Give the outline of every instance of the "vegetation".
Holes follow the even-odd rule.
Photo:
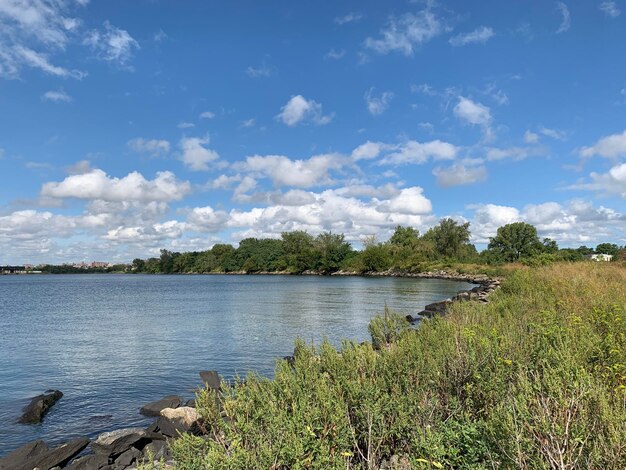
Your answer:
[[[555,241],[547,238],[540,242],[535,227],[526,223],[513,223],[499,228],[496,236],[491,239],[487,250],[479,254],[470,241],[470,223],[461,223],[447,217],[422,235],[414,228],[398,226],[388,241],[379,242],[374,238],[365,239],[362,251],[355,251],[342,234],[322,233],[315,237],[304,231],[283,232],[281,239],[263,239],[249,238],[242,240],[237,248],[226,244],[218,244],[208,251],[180,253],[162,250],[159,258],[135,259],[130,267],[133,273],[180,273],[243,272],[247,273],[270,272],[285,272],[299,274],[305,272],[328,274],[342,270],[356,273],[379,272],[389,270],[412,272],[453,267],[461,271],[466,264],[498,265],[509,262],[520,262],[531,265],[541,265],[557,261],[580,261],[595,250],[583,246],[577,249],[560,249]],[[614,254],[619,259],[620,246],[604,243],[597,246],[595,253]]]
[[[455,303],[447,316],[425,321],[415,330],[389,312],[371,323],[372,343],[357,344],[346,340],[339,351],[325,342],[318,349],[297,341],[294,364],[279,360],[273,380],[254,375],[224,385],[218,401],[214,392],[200,390],[196,401],[211,437],[186,436],[174,442],[173,450],[180,469],[356,469],[393,468],[442,468],[603,469],[626,468],[626,280],[626,270],[618,263],[555,264],[534,268],[518,265],[485,305],[472,302]],[[401,246],[417,242],[414,232],[400,231],[394,243]]]

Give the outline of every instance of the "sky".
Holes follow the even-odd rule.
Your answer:
[[[343,233],[356,248],[368,235],[384,242],[398,225],[411,226],[423,233],[444,217],[470,223],[473,243],[483,249],[499,226],[522,220],[536,226],[540,236],[556,239],[561,247],[594,246],[603,242],[626,243],[626,0],[531,1],[279,0],[274,1],[76,0],[0,0],[0,264],[100,261],[125,262],[158,254],[161,248],[177,251],[206,250],[219,241],[235,244],[247,237],[275,237],[288,230]]]

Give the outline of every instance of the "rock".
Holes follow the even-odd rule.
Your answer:
[[[143,458],[143,453],[139,450],[133,447],[130,448],[130,449],[124,452],[115,459],[115,466],[119,468],[120,467],[125,468],[129,466],[136,461]]]
[[[133,445],[143,448],[149,439],[145,430],[141,428],[127,428],[114,431],[102,433],[97,438],[92,444],[92,449],[95,454],[109,456],[114,458],[126,451]]]
[[[407,321],[413,324],[421,321],[428,318],[420,314],[416,314],[412,315],[413,314],[409,314],[405,317]]]
[[[167,396],[157,401],[148,404],[144,406],[140,409],[140,414],[147,416],[159,416],[162,409],[167,408],[176,408],[180,406],[182,401],[179,396],[170,395],[172,396]]]
[[[436,302],[425,306],[425,310],[437,313],[445,313],[445,310],[446,312],[448,305],[452,302],[449,300],[445,300],[443,301]]]
[[[144,448],[143,452],[144,458],[150,461],[165,459],[171,457],[168,446],[165,441],[153,441]]]
[[[291,356],[285,356],[284,355],[283,360],[287,361],[287,362],[292,368],[295,367],[295,358],[292,354]]]
[[[43,440],[36,440],[20,447],[0,459],[0,470],[13,470],[22,466],[29,461],[50,450]]]
[[[69,467],[65,467],[69,470],[98,470],[108,465],[108,456],[104,455],[98,455],[90,454],[92,455],[87,455],[74,460]]]
[[[64,467],[68,462],[82,451],[90,442],[89,438],[84,437],[82,438],[78,438],[64,444],[48,451],[28,461],[22,467],[16,467],[16,469],[23,470],[31,470],[35,468],[42,470],[49,470],[57,466]]]
[[[189,399],[185,404],[186,407],[190,407],[195,408],[196,406],[196,402],[195,398],[193,399]]]
[[[29,404],[23,409],[23,413],[19,420],[19,423],[28,424],[40,423],[47,412],[63,395],[63,393],[57,390],[48,390],[43,394],[32,398]]]
[[[221,379],[218,372],[214,371],[201,371],[199,374],[205,386],[213,390],[219,390],[221,385]]]
[[[159,417],[156,421],[149,426],[145,431],[149,434],[159,434],[168,437],[178,437],[181,432],[184,432],[184,430],[176,426],[174,423],[163,417]],[[156,437],[152,437],[153,441]]]
[[[412,470],[412,465],[407,457],[401,457],[397,455],[393,455],[387,460],[383,460],[380,465],[379,470]]]
[[[202,420],[201,416],[195,408],[187,407],[180,407],[175,409],[167,408],[161,411],[161,415],[173,423],[175,427],[183,432],[199,433],[201,428]]]

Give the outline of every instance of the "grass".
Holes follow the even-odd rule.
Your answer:
[[[490,468],[626,469],[626,268],[610,263],[576,263],[513,270],[488,304],[456,303],[448,315],[425,322],[416,330],[406,330],[392,314],[376,319],[370,329],[376,349],[369,342],[361,345],[346,341],[339,351],[326,343],[315,348],[297,340],[295,366],[280,360],[273,380],[253,375],[223,388],[220,399],[205,389],[198,393],[197,404],[210,432],[208,437],[185,436],[172,445],[179,469],[375,469],[384,464],[391,468]]]

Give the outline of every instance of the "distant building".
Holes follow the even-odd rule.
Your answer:
[[[608,262],[612,260],[613,259],[613,255],[607,254],[591,254],[586,256],[591,260],[594,261],[603,261]]]
[[[16,274],[25,273],[26,271],[25,266],[0,266],[0,274]]]
[[[111,266],[111,264],[107,262],[99,262],[95,261],[91,263],[90,267],[93,268],[106,268]]]

